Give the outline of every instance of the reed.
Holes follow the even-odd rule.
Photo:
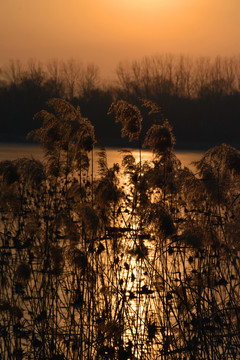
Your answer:
[[[182,167],[174,152],[175,141],[171,127],[154,103],[142,99],[141,109],[122,101],[112,105],[110,110],[123,125],[122,135],[138,141],[141,154],[142,143],[153,151],[153,161],[137,163],[130,151],[122,151],[122,163],[108,167],[106,153],[103,147],[99,150],[99,176],[95,179],[90,162],[95,141],[94,129],[88,120],[82,117],[79,109],[60,99],[52,99],[49,103],[51,111],[44,110],[37,114],[43,121],[42,127],[29,134],[42,144],[45,155],[44,161],[22,159],[0,162],[0,279],[1,283],[0,302],[0,359],[70,359],[95,360],[112,359],[179,359],[238,359],[240,346],[239,317],[240,300],[239,273],[239,233],[240,193],[239,151],[225,144],[209,150],[196,165],[196,173]],[[156,114],[156,120],[142,141],[141,124],[146,115],[142,108],[149,108],[148,115]]]

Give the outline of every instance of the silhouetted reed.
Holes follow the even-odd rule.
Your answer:
[[[90,163],[95,140],[93,128],[88,120],[82,117],[79,109],[60,99],[53,99],[49,102],[52,112],[44,110],[35,115],[43,120],[42,127],[30,134],[43,145],[45,157],[43,163],[30,158],[0,162],[0,285],[0,357],[5,360],[10,359],[116,359],[120,360],[135,359],[238,359],[240,342],[239,323],[239,216],[240,212],[239,191],[240,181],[239,164],[240,152],[226,144],[209,150],[196,165],[196,174],[183,167],[173,151],[175,141],[171,127],[154,103],[142,99],[142,107],[138,108],[123,101],[113,104],[110,110],[123,125],[122,134],[133,140],[139,139],[139,152],[141,153],[141,124],[143,120],[142,108],[150,108],[149,115],[156,114],[156,123],[148,130],[144,144],[152,149],[153,161],[138,163],[129,150],[122,151],[122,163],[108,168],[106,153],[103,147],[99,150],[99,176],[95,178]]]

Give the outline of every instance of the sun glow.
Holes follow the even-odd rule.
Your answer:
[[[187,3],[191,3],[191,1],[189,0],[181,0],[183,1],[175,0],[131,0],[133,1],[125,0],[120,1],[122,2],[117,3],[115,2],[114,6],[120,7],[124,7],[126,9],[133,9],[136,11],[147,11],[154,12],[160,10],[164,11],[169,10],[171,10],[177,7],[178,8],[185,6]]]
[[[120,0],[104,0],[104,7],[113,14],[124,21],[124,19],[128,19],[131,23],[135,23],[139,21],[143,21],[148,23],[148,27],[152,22],[155,23],[162,24],[162,22],[171,21],[172,18],[177,18],[183,16],[187,16],[190,10],[193,6],[192,0]],[[200,0],[195,0],[195,6],[202,1]]]

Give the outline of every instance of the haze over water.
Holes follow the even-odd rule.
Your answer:
[[[0,161],[7,160],[13,160],[24,157],[30,158],[34,158],[39,160],[43,160],[43,155],[42,151],[40,147],[35,145],[7,144],[0,144]],[[183,166],[191,167],[189,169],[194,169],[191,163],[200,159],[203,153],[199,151],[176,151],[176,154]],[[121,163],[121,154],[120,149],[115,149],[107,148],[107,154],[108,166],[111,167],[115,163]],[[150,161],[153,159],[151,151],[146,150],[142,150],[142,161]],[[139,160],[139,153],[137,149],[130,149],[138,162]],[[97,154],[98,150],[96,149],[94,153],[95,165],[95,171],[97,171]]]

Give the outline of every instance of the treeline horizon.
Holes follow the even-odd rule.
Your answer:
[[[101,77],[100,68],[95,64],[85,64],[73,59],[66,61],[53,60],[43,63],[33,60],[24,63],[17,60],[12,60],[6,65],[0,67],[0,142],[20,142],[25,141],[26,133],[42,125],[33,120],[34,114],[44,108],[48,99],[55,97],[65,99],[75,106],[80,106],[80,110],[83,116],[88,118],[94,126],[98,139],[107,146],[129,145],[127,141],[123,142],[120,137],[119,127],[114,122],[114,118],[106,114],[113,101],[123,99],[139,106],[140,99],[146,98],[155,102],[161,107],[164,117],[168,119],[173,127],[175,136],[178,140],[176,147],[190,149],[204,149],[217,144],[228,143],[238,147],[239,143],[238,136],[240,129],[240,55],[229,57],[201,57],[195,58],[186,56],[168,55],[147,56],[131,62],[120,62],[117,67],[112,81],[107,82]],[[143,122],[143,130],[147,130],[154,118]]]

